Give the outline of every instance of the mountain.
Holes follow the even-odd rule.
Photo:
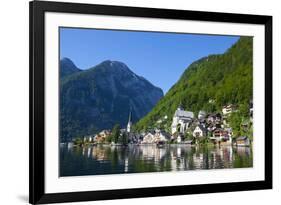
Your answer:
[[[128,68],[124,63],[116,61],[111,61],[107,60],[92,68],[73,73],[60,79],[60,135],[62,141],[66,141],[76,137],[95,133],[104,129],[111,129],[116,123],[120,124],[124,128],[127,124],[130,109],[132,114],[132,121],[136,122],[150,111],[163,96],[163,92],[160,88],[156,87],[143,77],[137,75]]]
[[[252,62],[253,50],[253,43],[251,37],[241,37],[236,43],[223,54],[217,55],[211,55],[201,59],[191,64],[184,72],[176,84],[174,84],[164,97],[163,97],[151,111],[135,125],[135,130],[142,130],[151,127],[159,126],[163,127],[167,130],[169,130],[174,112],[180,104],[187,110],[195,112],[196,116],[200,109],[209,112],[221,112],[222,106],[230,103],[242,108],[246,108],[253,97],[253,66]],[[167,114],[167,120],[160,125],[155,122],[164,118]],[[249,109],[242,109],[246,112]]]
[[[63,78],[64,77],[80,71],[82,71],[78,68],[77,68],[75,64],[68,58],[64,58],[60,60],[60,78]]]

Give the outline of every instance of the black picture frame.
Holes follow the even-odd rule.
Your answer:
[[[32,1],[29,8],[30,14],[30,69],[29,73],[30,81],[29,89],[30,95],[29,120],[30,126],[29,130],[30,134],[29,153],[30,151],[29,180],[29,203],[36,204],[83,201],[116,199],[146,197],[208,193],[238,191],[268,189],[272,188],[272,16],[206,12],[148,8],[144,8],[117,6],[111,6],[86,4],[38,1]],[[265,180],[261,181],[255,181],[228,183],[175,186],[146,188],[125,189],[117,190],[76,192],[66,193],[45,193],[45,162],[44,157],[45,149],[44,144],[45,120],[45,91],[44,68],[45,57],[44,48],[44,24],[44,14],[47,12],[55,12],[120,16],[144,17],[170,19],[195,20],[213,22],[242,23],[249,24],[257,24],[265,26],[265,74],[264,78],[265,82],[265,156]]]

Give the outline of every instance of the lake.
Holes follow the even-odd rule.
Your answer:
[[[139,146],[135,145],[130,145],[126,147],[111,146],[105,145],[97,145],[99,146],[87,147],[76,147],[60,146],[60,176],[71,176],[94,175],[109,174],[132,173],[154,172],[171,171],[197,170],[204,169],[242,168],[251,167],[253,166],[253,159],[252,148],[248,147],[216,146],[200,146],[178,145],[168,145],[162,148],[159,148],[154,145],[143,145]]]

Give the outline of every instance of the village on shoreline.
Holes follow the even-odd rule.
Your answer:
[[[251,146],[252,142],[252,136],[243,135],[235,136],[233,129],[229,123],[229,119],[232,114],[238,111],[237,106],[231,104],[223,106],[221,112],[213,113],[207,113],[203,110],[199,111],[197,118],[192,111],[185,111],[181,105],[179,105],[174,114],[169,132],[157,127],[141,132],[137,132],[133,130],[132,117],[131,110],[130,112],[127,127],[122,129],[117,123],[112,130],[104,130],[94,135],[90,135],[76,138],[69,144],[72,146],[84,146],[107,145],[115,146],[140,145],[155,145],[159,147],[162,147],[169,144],[177,144],[193,146],[211,144],[221,146]],[[252,133],[252,123],[253,109],[252,104],[249,107],[249,120],[247,120],[240,125],[240,129],[244,131],[244,133]],[[160,124],[168,118],[166,115],[161,119],[156,122]]]

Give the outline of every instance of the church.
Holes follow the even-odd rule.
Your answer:
[[[132,125],[132,112],[130,108],[129,116],[128,120],[127,129],[126,128],[127,133],[131,133]]]
[[[174,116],[173,117],[173,121],[171,127],[172,134],[176,133],[174,132],[179,132],[184,133],[187,129],[192,121],[194,117],[194,116],[193,112],[189,111],[185,111],[181,105],[176,109]]]

